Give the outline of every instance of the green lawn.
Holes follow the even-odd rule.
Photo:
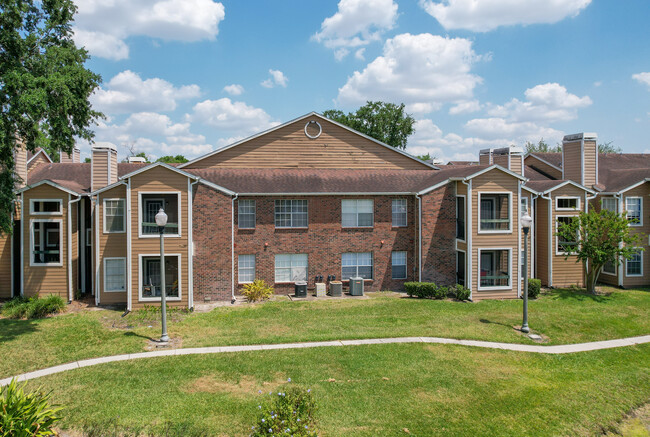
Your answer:
[[[286,379],[312,390],[320,406],[317,416],[324,436],[390,436],[409,435],[493,436],[529,436],[596,435],[615,427],[624,415],[650,400],[650,345],[645,345],[559,356],[479,349],[452,345],[385,344],[380,345],[276,351],[247,352],[222,355],[183,356],[114,363],[72,371],[39,379],[29,384],[53,390],[53,399],[66,406],[62,428],[93,429],[92,435],[118,435],[118,430],[147,431],[153,435],[182,436],[207,435],[245,435],[255,421],[259,400],[271,390],[281,390]]]
[[[532,342],[511,327],[521,323],[522,302],[517,300],[470,303],[411,299],[395,297],[382,297],[379,292],[376,297],[360,300],[351,299],[303,302],[287,301],[217,308],[211,312],[184,316],[175,315],[169,326],[170,336],[182,339],[182,347],[190,347],[383,337],[414,336],[432,336],[507,342]],[[159,336],[159,324],[155,314],[133,313],[121,319],[121,312],[104,310],[75,313],[39,320],[16,320],[0,319],[0,378],[75,360],[144,350],[148,338]],[[606,289],[608,295],[592,296],[565,290],[555,290],[530,303],[530,327],[548,338],[548,344],[574,343],[650,334],[650,293],[646,290],[626,290]]]

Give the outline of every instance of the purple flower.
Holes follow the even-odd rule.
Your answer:
[[[272,429],[270,427],[268,431],[270,433],[272,433]]]
[[[300,419],[298,417],[297,422],[300,422]]]
[[[262,420],[263,424],[265,421],[265,420],[263,417]]]
[[[310,393],[311,391],[311,389],[308,389],[307,392]]]
[[[291,382],[291,378],[288,378],[288,382]]]

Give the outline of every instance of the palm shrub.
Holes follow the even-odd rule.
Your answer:
[[[43,394],[40,389],[29,394],[24,391],[25,384],[20,388],[14,378],[0,393],[0,437],[14,436],[35,437],[56,435],[52,429],[55,423],[61,420],[59,413],[61,408],[49,405],[50,393]]]
[[[318,408],[310,390],[297,387],[292,387],[282,391],[269,393],[269,400],[257,406],[260,411],[257,423],[251,429],[251,436],[298,436],[302,437],[313,436],[319,436],[314,415]]]
[[[274,289],[266,284],[264,280],[256,279],[251,283],[244,285],[242,293],[247,298],[249,302],[254,302],[268,299],[273,295]]]
[[[24,298],[20,297],[12,299],[3,305],[2,310],[2,315],[9,318],[28,318],[26,319],[42,318],[48,315],[60,312],[65,308],[65,303],[61,297],[55,295],[51,295],[43,298],[34,297],[30,298]]]

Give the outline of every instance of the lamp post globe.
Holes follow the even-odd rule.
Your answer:
[[[166,299],[165,268],[164,245],[164,230],[167,223],[168,216],[161,207],[155,217],[155,221],[158,226],[160,237],[160,276],[161,298],[161,313],[162,331],[160,340],[161,344],[170,341],[167,333],[166,314]]]
[[[520,218],[520,222],[524,235],[524,267],[523,265],[524,273],[523,300],[523,319],[521,331],[528,334],[530,330],[528,324],[528,234],[533,221],[526,208],[523,212]]]
[[[167,215],[161,207],[155,217],[155,221],[158,226],[162,227],[166,226],[168,220],[168,216]]]

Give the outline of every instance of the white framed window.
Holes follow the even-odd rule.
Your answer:
[[[30,266],[62,266],[62,219],[34,219],[30,221]]]
[[[601,273],[608,275],[616,276],[617,274],[617,264],[618,263],[613,260],[607,262],[603,265]]]
[[[602,204],[601,202],[602,208],[600,209],[617,213],[618,207],[618,199],[617,199],[613,197],[603,197],[602,200]]]
[[[371,199],[344,199],[341,204],[342,206],[342,227],[374,227],[374,201]]]
[[[160,301],[161,291],[161,279],[160,254],[139,254],[139,301]],[[165,279],[166,299],[169,301],[181,301],[181,254],[176,253],[166,254],[165,255]]]
[[[122,257],[116,257],[114,258],[104,258],[104,292],[126,292],[126,258]]]
[[[512,233],[512,194],[508,192],[507,193],[499,192],[478,192],[479,204],[479,214],[480,220],[478,233]]]
[[[392,279],[407,279],[407,251],[393,251],[391,255],[391,265]]]
[[[284,283],[300,281],[307,281],[308,263],[308,254],[277,254],[275,257],[275,283]]]
[[[138,192],[139,228],[139,238],[155,238],[159,236],[158,228],[155,222],[155,216],[159,211],[162,208],[168,217],[168,221],[164,231],[166,237],[181,237],[181,192]]]
[[[407,227],[407,199],[392,199],[392,227]]]
[[[558,211],[574,211],[580,209],[580,197],[556,197],[555,209]]]
[[[347,280],[353,277],[360,277],[364,279],[373,279],[373,257],[372,252],[366,252],[362,253],[342,253],[342,274],[341,276],[342,280]]]
[[[286,200],[275,200],[275,228],[308,228],[308,200],[304,199],[292,199]]]
[[[565,255],[567,252],[567,247],[574,246],[577,244],[578,235],[573,239],[567,239],[558,235],[556,235],[556,250],[556,255]],[[574,218],[577,218],[577,216],[556,216],[556,234],[557,234],[559,232],[561,224],[570,224]]]
[[[93,237],[92,232],[92,228],[87,228],[86,231],[86,236],[85,243],[87,247],[93,246],[92,245]]]
[[[463,195],[458,195],[456,198],[456,239],[461,241],[465,241],[466,225],[465,226],[466,197]]]
[[[626,259],[626,277],[639,277],[643,276],[643,251],[637,250],[631,257]]]
[[[255,254],[250,255],[238,255],[238,283],[252,283],[255,279]]]
[[[528,198],[526,197],[521,197],[520,200],[520,205],[521,211],[519,212],[527,211],[530,215],[530,211],[528,205]]]
[[[466,252],[461,250],[456,250],[456,268],[457,284],[461,285],[466,286]]]
[[[479,278],[478,276],[479,290],[512,290],[512,275],[511,262],[512,248],[486,248],[478,250],[480,267],[478,270]]]
[[[30,199],[30,215],[62,215],[62,199]]]
[[[256,201],[253,199],[238,199],[238,225],[239,229],[254,229],[256,226]]]
[[[126,232],[125,199],[103,199],[103,218],[104,226],[103,233],[122,233]]]
[[[641,197],[626,197],[625,201],[627,216],[628,221],[630,226],[643,226],[643,203]]]

